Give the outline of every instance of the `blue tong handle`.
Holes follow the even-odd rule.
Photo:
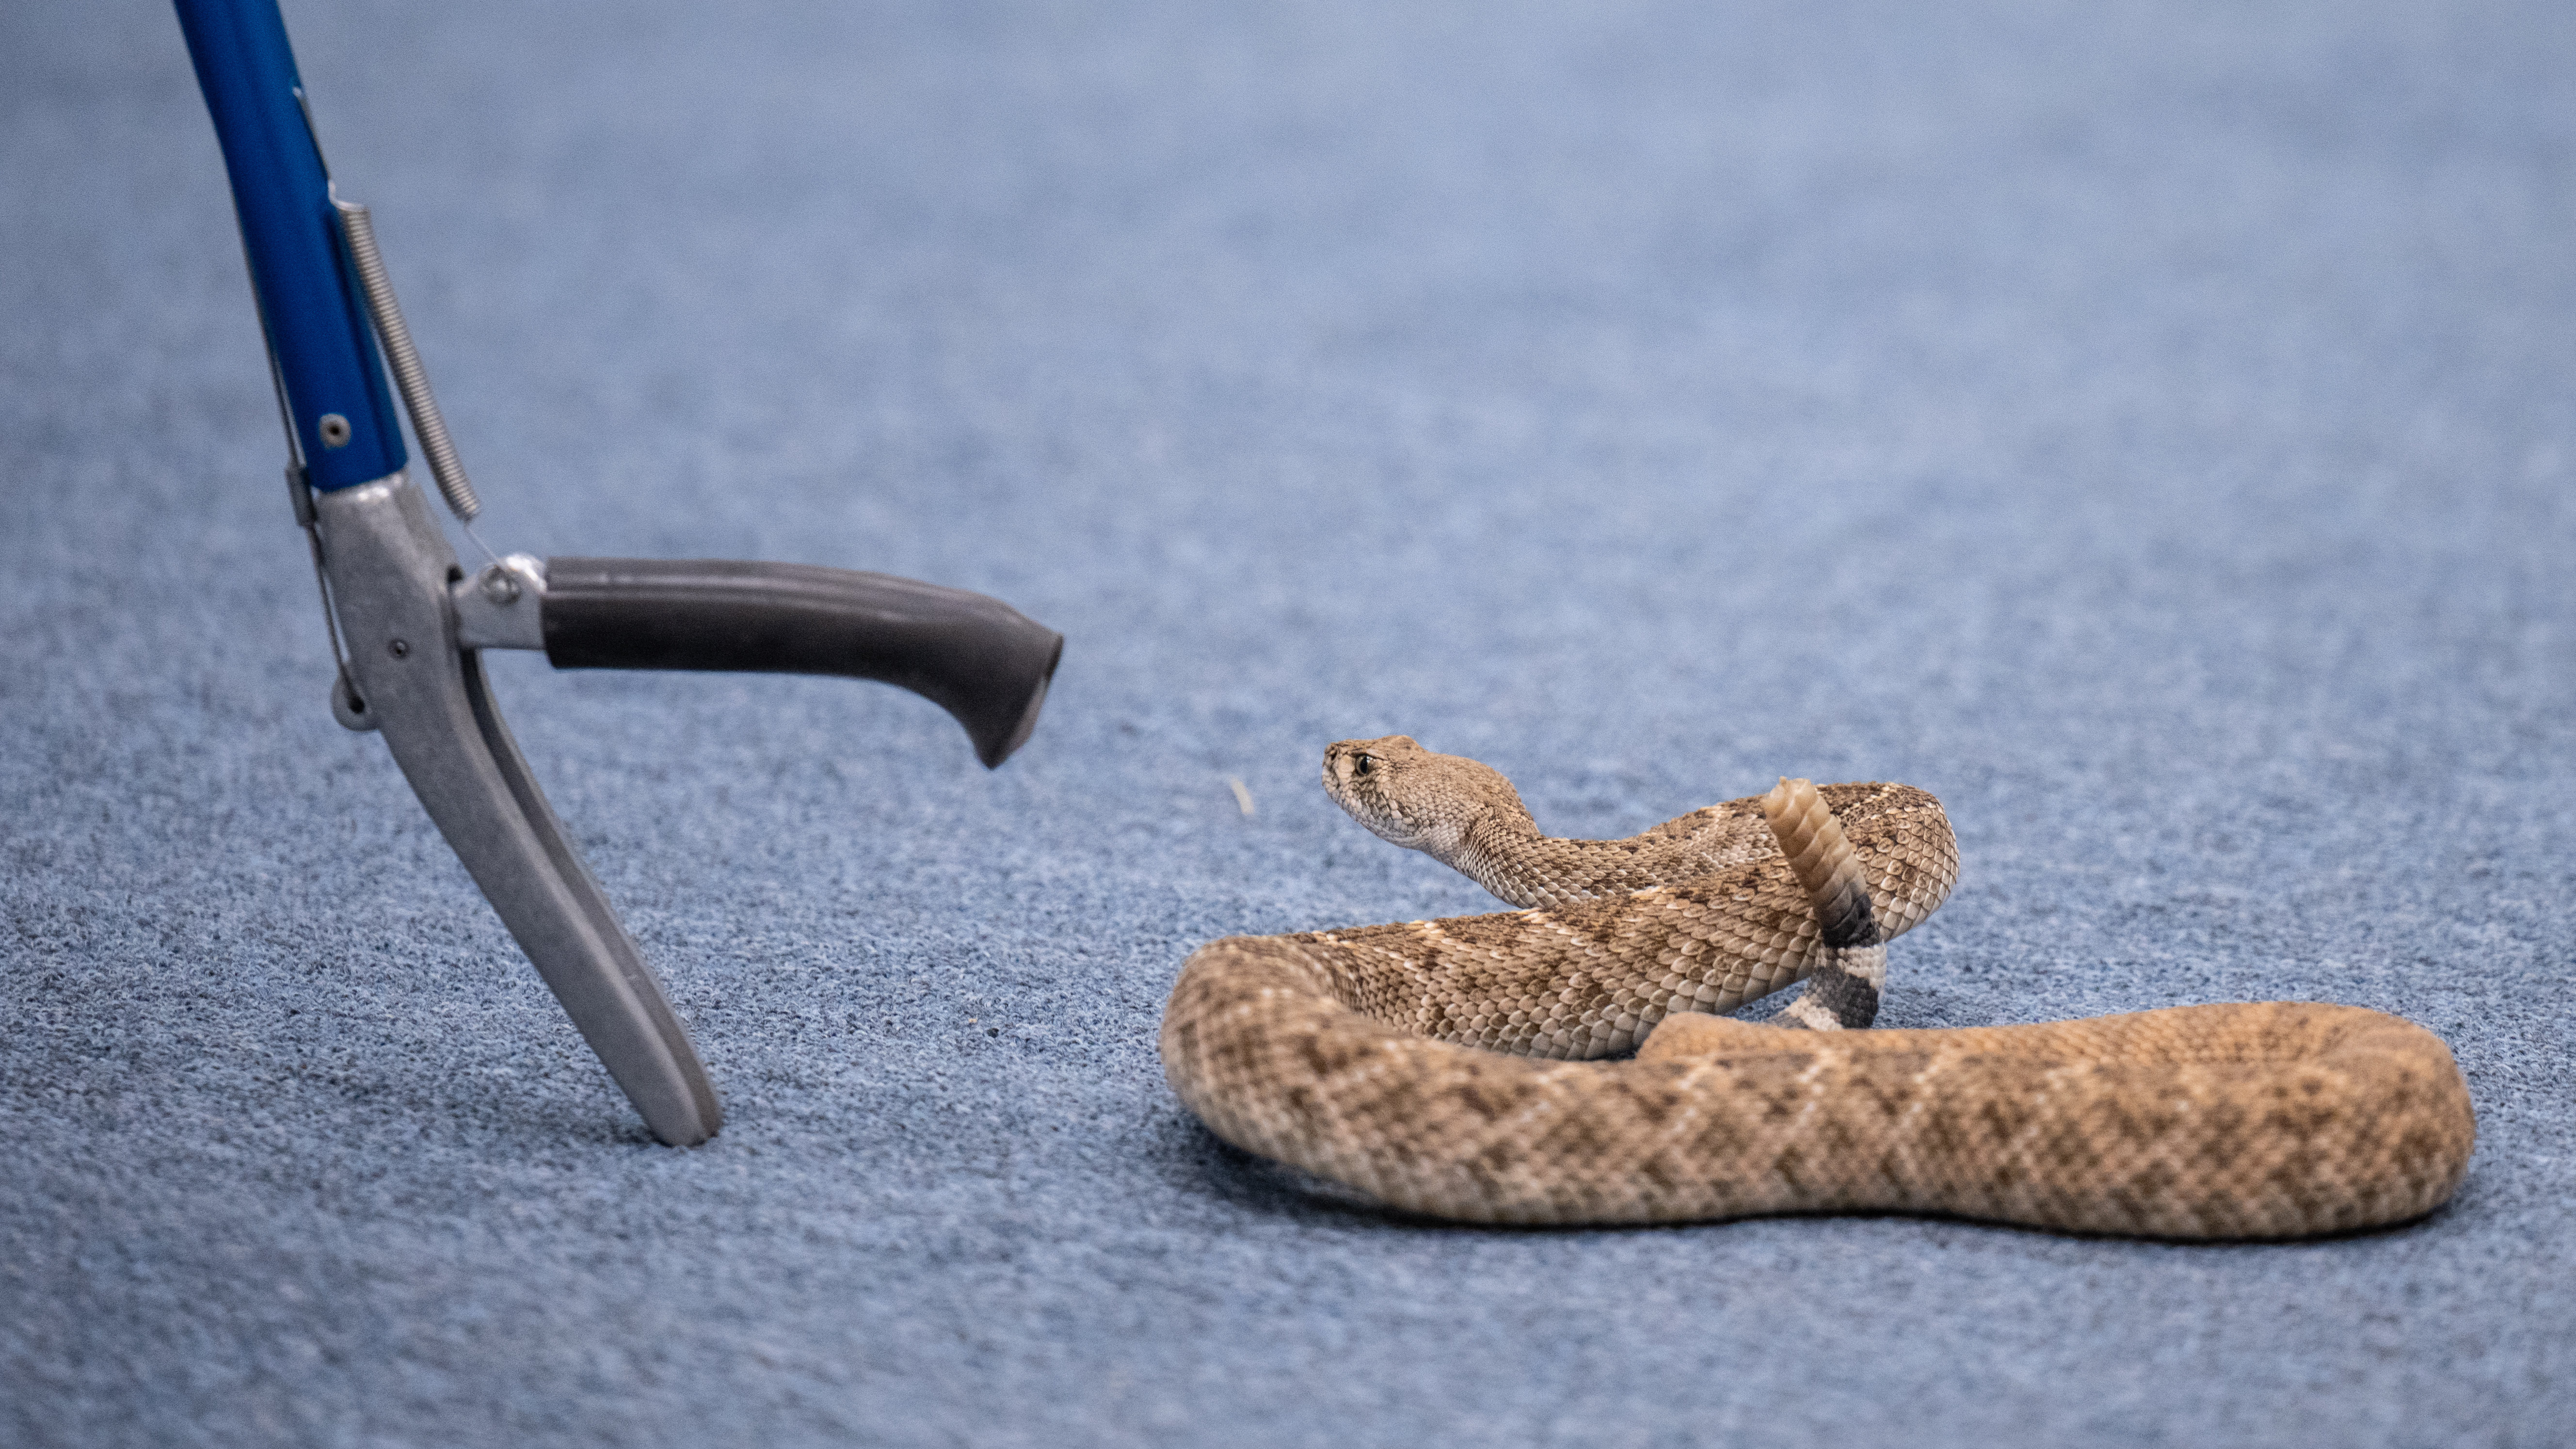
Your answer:
[[[312,127],[285,26],[275,0],[174,0],[228,170],[250,272],[292,435],[311,487],[326,493],[388,477],[405,468],[406,451],[351,258],[336,218],[326,166]]]

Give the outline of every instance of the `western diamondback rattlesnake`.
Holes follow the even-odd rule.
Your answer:
[[[2465,1085],[2444,1042],[2414,1023],[2363,1008],[2291,1002],[2196,1006],[2029,1026],[1870,1031],[1890,940],[1929,916],[1957,880],[1957,847],[1938,801],[1905,785],[1784,782],[1769,795],[1713,805],[1618,842],[1545,838],[1507,780],[1487,767],[1394,737],[1334,744],[1325,755],[1326,790],[1374,833],[1444,860],[1526,911],[1211,943],[1188,958],[1168,1004],[1159,1039],[1168,1080],[1182,1100],[1225,1140],[1424,1214],[1490,1223],[1668,1222],[1804,1210],[1938,1212],[2066,1230],[2187,1238],[2298,1237],[2405,1221],[2444,1203],[2464,1173],[2476,1129]],[[1810,989],[1772,1026],[1713,1016],[1803,978]]]

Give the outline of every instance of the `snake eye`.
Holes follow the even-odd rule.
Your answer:
[[[1371,755],[1364,753],[1353,756],[1353,775],[1358,776],[1365,776],[1371,773],[1375,762]]]

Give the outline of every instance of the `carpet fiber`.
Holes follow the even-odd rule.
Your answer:
[[[2576,7],[2532,3],[1419,4],[291,4],[305,80],[343,193],[367,202],[498,547],[544,553],[782,559],[880,570],[996,593],[1070,639],[1034,741],[991,775],[936,707],[883,686],[767,677],[554,674],[537,655],[495,657],[496,684],[539,774],[689,1022],[730,1113],[702,1150],[653,1147],[370,738],[331,722],[328,657],[213,135],[165,5],[0,7],[0,1128],[0,1439],[13,1444],[1750,1445],[2548,1445],[2576,1425],[2576,565]],[[1648,1231],[1469,1231],[1381,1215],[1222,1147],[1165,1090],[1153,1035],[1179,961],[1205,938],[1494,909],[1474,886],[1366,836],[1315,785],[1326,742],[1398,731],[1504,769],[1553,833],[1611,836],[1790,775],[1909,780],[1947,802],[1967,873],[1946,911],[1895,949],[1886,1025],[2009,1023],[2217,1000],[2321,998],[2406,1014],[2452,1042],[2480,1113],[2480,1148],[2455,1202],[2420,1225],[2327,1243],[2183,1247],[1908,1218],[1779,1219]]]

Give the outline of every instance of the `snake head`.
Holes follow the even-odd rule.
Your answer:
[[[1322,774],[1324,787],[1332,800],[1371,832],[1395,845],[1424,851],[1451,864],[1474,820],[1498,812],[1526,825],[1530,818],[1513,787],[1500,773],[1476,761],[1427,751],[1408,736],[1394,735],[1375,739],[1342,741],[1327,747]]]

